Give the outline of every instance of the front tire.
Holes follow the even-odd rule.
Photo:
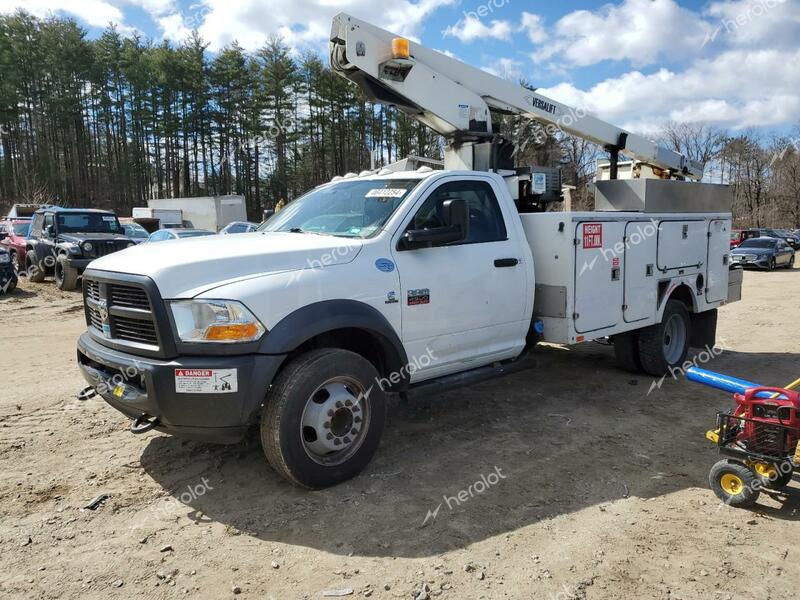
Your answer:
[[[26,261],[25,261],[27,276],[29,281],[35,283],[40,283],[44,281],[46,274],[44,266],[38,259],[36,252],[33,249],[26,252]]]
[[[311,489],[320,489],[346,481],[361,472],[371,460],[378,447],[386,419],[386,397],[378,382],[379,374],[371,363],[356,353],[338,349],[319,349],[297,357],[277,377],[267,396],[261,419],[261,438],[263,450],[271,466],[283,477],[299,486]]]
[[[760,494],[760,481],[756,474],[743,464],[732,460],[721,460],[714,465],[709,474],[709,485],[717,497],[726,504],[739,508],[747,508],[755,504]]]
[[[789,263],[788,263],[786,268],[790,270],[794,268],[795,260],[795,255],[793,254],[790,259]]]
[[[10,255],[12,267],[16,275],[19,276],[21,271],[21,265],[19,257],[16,251],[11,251]]]
[[[58,288],[63,291],[71,291],[77,289],[78,271],[67,264],[67,257],[63,255],[60,255],[57,260],[54,271],[55,282],[56,282]]]
[[[639,335],[639,356],[644,372],[654,376],[661,376],[684,363],[689,349],[691,334],[691,322],[689,313],[684,304],[676,300],[669,299],[667,303],[660,323],[641,329]]]

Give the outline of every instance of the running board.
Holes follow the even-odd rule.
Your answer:
[[[405,393],[406,399],[417,399],[423,396],[437,395],[451,390],[507,375],[535,367],[536,363],[533,357],[527,355],[511,361],[503,362],[436,378],[411,385]]]

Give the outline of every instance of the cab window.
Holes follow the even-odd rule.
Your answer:
[[[469,214],[469,231],[467,239],[456,244],[486,243],[507,239],[507,233],[502,213],[496,197],[489,183],[482,181],[459,181],[446,183],[435,189],[425,201],[409,224],[408,229],[428,229],[446,226],[443,216],[443,206],[446,200],[460,198],[467,203]]]

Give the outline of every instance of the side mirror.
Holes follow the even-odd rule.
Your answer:
[[[47,226],[46,226],[44,231],[45,235],[49,237],[53,237],[54,235],[54,227],[53,225],[49,225]]]
[[[427,229],[409,230],[402,236],[402,244],[405,249],[414,249],[422,247],[429,247],[462,241],[468,238],[469,232],[469,211],[466,201],[462,199],[449,199],[443,203],[442,209],[445,226]]]
[[[4,240],[8,238],[8,233],[4,231],[0,231],[0,241]]]

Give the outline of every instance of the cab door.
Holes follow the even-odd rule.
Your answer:
[[[438,184],[425,198],[420,200],[393,240],[394,257],[400,279],[401,291],[402,339],[410,362],[427,355],[431,360],[419,361],[412,382],[515,356],[526,342],[527,326],[521,325],[526,307],[525,293],[530,266],[523,263],[519,234],[508,227],[494,188],[488,180],[461,178]],[[445,226],[442,216],[442,203],[451,198],[463,198],[469,209],[469,234],[464,241],[423,248],[405,249],[399,241],[405,231]]]

